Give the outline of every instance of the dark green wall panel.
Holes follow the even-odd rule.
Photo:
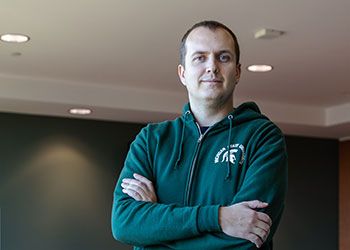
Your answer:
[[[338,174],[339,170],[338,165],[338,140],[287,136],[286,140],[289,157],[289,185],[286,206],[284,214],[282,218],[280,227],[275,238],[275,245],[277,250],[309,250],[313,249],[322,250],[338,250],[338,244]]]
[[[77,119],[69,119],[11,114],[0,114],[0,191],[2,250],[8,250],[31,249],[35,250],[104,249],[131,249],[113,240],[110,228],[110,217],[112,202],[112,194],[116,180],[127,152],[128,146],[143,125],[137,124],[106,122]]]

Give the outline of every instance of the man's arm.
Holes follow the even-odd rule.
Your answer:
[[[147,127],[140,132],[140,133],[132,144],[126,159],[125,164],[115,188],[111,220],[113,236],[117,239],[128,244],[139,246],[154,245],[163,243],[169,241],[184,239],[198,236],[203,233],[212,232],[220,232],[221,230],[218,221],[218,213],[219,205],[198,206],[188,207],[179,207],[174,204],[169,205],[140,201],[134,199],[122,191],[122,180],[126,178],[132,178],[134,173],[138,173],[150,180],[153,180],[152,165],[148,152],[148,141]]]
[[[272,220],[272,224],[267,241],[270,241],[277,229],[284,208],[287,189],[288,177],[287,154],[285,142],[283,134],[281,132],[274,124],[270,123],[265,126],[258,131],[259,136],[255,140],[255,145],[252,149],[252,154],[248,161],[249,167],[247,171],[243,183],[240,185],[238,193],[234,197],[232,204],[239,203],[246,200],[255,199],[263,200],[269,204],[269,206],[258,211],[268,214]]]
[[[222,230],[226,235],[248,240],[254,244],[259,248],[267,238],[270,231],[271,224],[271,220],[267,214],[255,211],[258,209],[266,208],[269,204],[256,200],[250,201],[243,202],[229,206],[224,206],[219,208],[219,223]],[[157,197],[152,182],[146,178],[136,173],[133,175],[135,179],[122,179],[123,183],[121,185],[123,188],[123,192],[138,201],[153,202],[157,202]]]

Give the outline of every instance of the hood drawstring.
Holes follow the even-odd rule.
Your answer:
[[[180,143],[179,151],[177,160],[176,161],[175,166],[174,168],[176,169],[178,167],[181,160],[182,153],[183,149],[183,144],[185,131],[186,123],[186,119],[188,114],[190,114],[190,112],[188,109],[185,113],[185,115],[182,130],[181,136]]]
[[[232,123],[233,115],[230,115],[226,118],[228,118],[230,123],[229,128],[229,133],[227,145],[228,154],[227,163],[227,174],[225,178],[225,180],[228,180],[231,176],[230,158],[231,152],[230,154],[230,149],[231,137]]]

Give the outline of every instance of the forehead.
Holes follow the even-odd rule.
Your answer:
[[[197,51],[208,52],[213,52],[225,50],[231,51],[234,55],[234,41],[231,35],[225,30],[221,28],[218,28],[214,30],[204,27],[198,27],[191,32],[188,36],[186,41],[186,45],[187,55],[194,53]]]

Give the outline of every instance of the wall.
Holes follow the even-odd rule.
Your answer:
[[[340,165],[339,192],[339,234],[340,250],[346,250],[350,249],[350,218],[349,214],[350,208],[350,152],[350,141],[345,141],[340,143],[339,154],[339,160],[340,158],[339,167]]]
[[[112,204],[112,192],[130,142],[142,126],[137,124],[105,122],[76,119],[68,119],[10,114],[0,114],[0,193],[2,250],[59,250],[82,249],[86,250],[131,249],[113,240],[110,228],[110,216]]]
[[[69,250],[82,249],[87,250],[132,249],[115,241],[112,237],[110,229],[110,216],[112,201],[112,192],[130,142],[143,125],[122,123],[21,115],[0,113],[0,193],[2,250],[18,250],[22,249],[35,250]],[[338,142],[334,140],[293,137],[287,136],[287,144],[289,155],[289,190],[285,212],[275,239],[275,250],[318,249],[330,250],[338,248]]]
[[[275,239],[275,245],[277,250],[313,249],[322,250],[334,250],[338,249],[338,140],[287,136],[286,140],[289,157],[289,185],[285,212],[282,218],[281,224]]]

